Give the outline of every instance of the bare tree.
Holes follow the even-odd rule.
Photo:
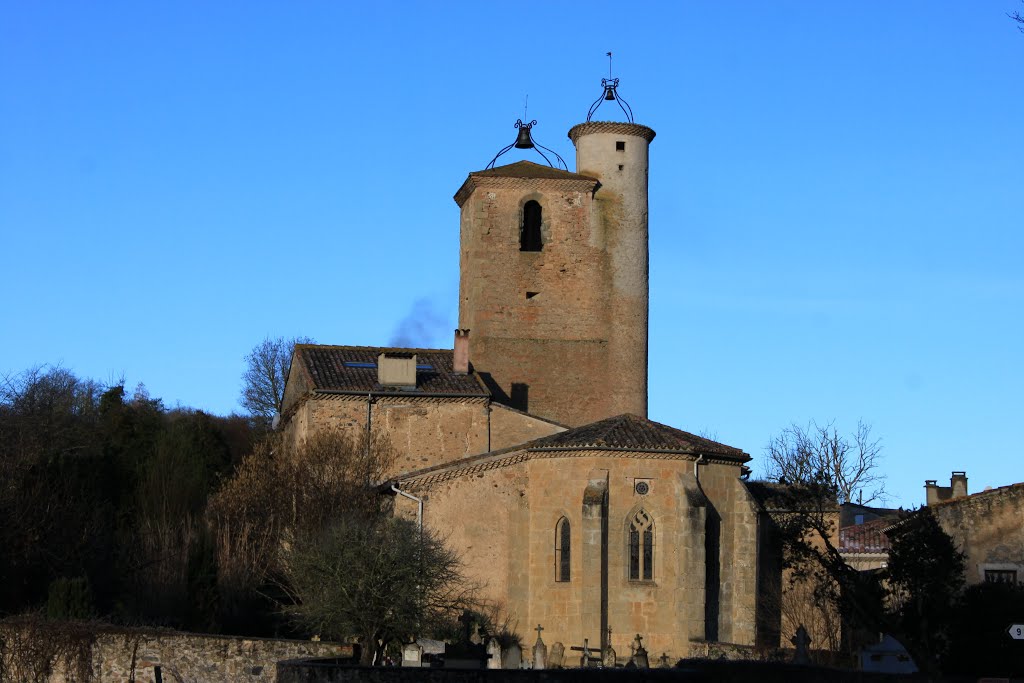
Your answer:
[[[805,428],[794,423],[772,438],[766,448],[766,475],[768,479],[790,484],[812,484],[825,487],[833,491],[839,503],[856,502],[867,503],[885,500],[885,475],[879,471],[881,461],[881,440],[872,438],[870,426],[859,420],[854,433],[848,437],[839,433],[833,421],[822,425],[812,421]]]
[[[243,385],[240,401],[242,407],[252,415],[271,421],[280,407],[293,351],[296,344],[314,343],[312,339],[305,337],[286,338],[282,337],[273,338],[267,337],[245,357],[246,369],[242,377]]]
[[[1011,19],[1018,23],[1018,29],[1024,34],[1024,16],[1019,12],[1014,12],[1008,15]]]
[[[781,627],[789,629],[795,628],[794,619],[809,619],[805,626],[815,623],[817,643],[834,645],[844,640],[852,648],[864,643],[862,634],[888,632],[888,627],[882,604],[882,586],[876,572],[859,572],[847,564],[839,546],[839,512],[833,487],[814,481],[806,483],[783,485],[765,482],[749,483],[764,506],[770,521],[770,536],[782,561],[779,602],[767,607],[781,610]],[[842,632],[846,632],[842,640],[837,640]]]
[[[282,551],[295,537],[318,533],[335,518],[349,515],[373,517],[382,513],[382,499],[376,488],[393,462],[395,453],[387,439],[379,435],[352,435],[339,430],[319,430],[298,445],[278,434],[271,435],[240,463],[235,472],[210,499],[206,514],[213,527],[219,589],[226,602],[239,602],[260,591],[272,576],[282,573]]]
[[[463,609],[473,606],[474,586],[467,582],[459,557],[434,533],[420,529],[410,521],[394,517],[368,518],[351,515],[339,519],[320,533],[299,539],[286,561],[288,585],[297,603],[289,610],[299,623],[314,632],[336,640],[356,636],[363,642],[360,664],[371,666],[380,649],[378,645],[443,628]]]

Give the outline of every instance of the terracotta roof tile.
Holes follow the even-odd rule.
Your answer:
[[[312,381],[314,391],[332,391],[350,393],[444,394],[487,397],[489,393],[474,374],[456,374],[453,370],[453,351],[445,349],[419,349],[317,345],[296,345],[297,359],[302,362]],[[430,366],[417,370],[417,390],[384,389],[377,381],[376,361],[381,352],[397,355],[417,355],[417,366]],[[365,367],[359,367],[352,364],[360,364]]]
[[[897,521],[892,518],[883,518],[857,525],[848,526],[840,529],[840,551],[844,553],[888,553],[891,547],[890,538],[882,531]]]
[[[745,462],[751,458],[743,451],[633,415],[626,414],[610,418],[521,444],[401,474],[394,478],[392,482],[409,482],[416,479],[433,477],[448,473],[473,473],[484,467],[518,463],[535,455],[560,451],[609,450],[623,452],[622,457],[629,457],[628,453],[679,453],[694,456],[704,454]],[[391,482],[381,487],[385,491]]]
[[[530,178],[561,180],[580,180],[597,182],[596,178],[567,171],[527,161],[521,161],[485,170],[470,173],[470,177],[497,177]]]
[[[588,449],[593,448],[632,451],[667,451],[701,453],[750,460],[749,456],[741,450],[631,414],[624,414],[572,429],[536,441],[528,446],[532,449],[558,450],[567,449]]]

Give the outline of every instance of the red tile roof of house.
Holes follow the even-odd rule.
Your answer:
[[[606,449],[637,451],[662,451],[699,453],[724,456],[745,461],[751,458],[740,449],[725,445],[654,421],[630,414],[623,414],[546,437],[530,445],[531,450]]]
[[[892,525],[896,520],[892,518],[883,518],[874,520],[862,524],[848,526],[840,529],[840,552],[845,553],[888,553],[891,546],[890,540],[883,530]]]
[[[309,377],[314,391],[360,394],[374,393],[421,394],[482,397],[490,395],[476,374],[456,374],[453,369],[453,351],[446,349],[423,349],[313,345],[300,344],[295,347],[296,357]],[[402,390],[382,387],[378,382],[376,363],[381,352],[391,355],[416,356],[419,368],[416,374],[417,384],[415,390]]]

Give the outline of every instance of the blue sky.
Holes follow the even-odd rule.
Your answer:
[[[599,94],[608,49],[637,120],[655,129],[650,172],[651,280],[650,417],[743,448],[759,462],[766,441],[790,422],[829,421],[850,430],[863,418],[883,441],[891,504],[921,504],[923,480],[965,469],[973,491],[1023,480],[1024,218],[1024,37],[1005,14],[1024,9],[1017,0],[961,2],[826,2],[504,3],[185,2],[9,3],[0,4],[0,372],[57,362],[83,376],[145,383],[154,397],[219,413],[236,411],[244,355],[265,336],[307,335],[323,343],[388,345],[404,327],[424,346],[450,346],[457,315],[458,210],[451,198],[469,172],[481,169],[513,136],[527,96],[536,139],[574,163],[567,133]]]

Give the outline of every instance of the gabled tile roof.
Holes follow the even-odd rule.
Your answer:
[[[521,444],[397,475],[392,481],[401,482],[448,479],[497,467],[504,467],[539,457],[559,457],[559,453],[595,451],[609,451],[623,453],[622,457],[630,457],[631,452],[641,458],[693,458],[702,454],[742,463],[751,458],[743,451],[633,415],[626,414],[610,418]]]
[[[883,532],[897,520],[893,518],[882,518],[860,524],[840,528],[840,552],[852,554],[859,553],[888,553],[891,547],[890,538]]]
[[[300,344],[295,347],[296,358],[309,379],[313,390],[359,394],[374,393],[388,393],[413,395],[422,394],[486,397],[490,394],[475,374],[456,374],[453,369],[453,351],[445,349],[419,349],[343,346],[311,345]],[[399,355],[417,355],[417,365],[430,367],[417,370],[417,388],[413,391],[382,387],[377,381],[376,361],[381,352]],[[352,363],[368,364],[373,367],[351,367]]]
[[[520,161],[514,163],[481,171],[471,172],[469,177],[498,177],[529,178],[563,180],[577,180],[597,182],[597,178],[566,171],[552,167],[527,161]]]
[[[713,455],[746,461],[751,458],[741,450],[647,419],[631,414],[623,414],[540,439],[530,444],[531,450],[605,449],[629,451],[663,451]]]
[[[479,185],[491,188],[514,187],[520,189],[527,187],[552,187],[564,190],[592,192],[601,185],[597,178],[558,169],[526,161],[522,161],[511,164],[470,173],[453,198],[461,208]]]

